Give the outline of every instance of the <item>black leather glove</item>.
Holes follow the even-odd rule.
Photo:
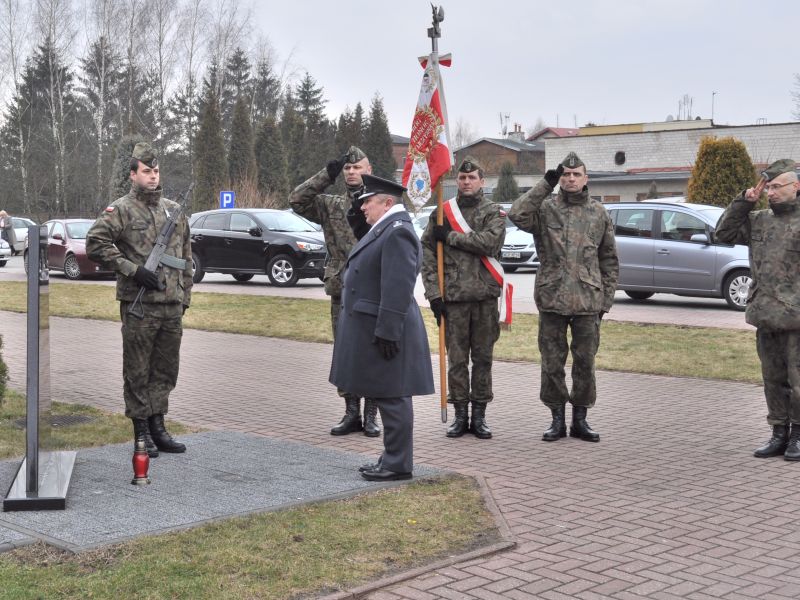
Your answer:
[[[556,169],[549,170],[545,173],[544,178],[550,186],[552,189],[557,185],[562,174],[563,174],[564,168],[562,164],[559,164]]]
[[[189,307],[188,305],[183,305],[182,312],[182,313],[184,316]]]
[[[447,311],[445,303],[442,298],[436,298],[430,301],[430,307],[433,313],[436,320],[437,326],[441,326],[441,319],[444,315],[445,319],[447,316]]]
[[[607,311],[601,310],[598,315],[600,321],[602,321],[603,318]]]
[[[142,266],[138,266],[133,279],[141,286],[149,290],[155,290],[160,288],[158,277],[154,272],[147,269]]]
[[[326,168],[327,173],[331,181],[334,182],[343,169],[344,166],[347,160],[347,155],[345,155],[340,158],[331,160],[327,163]]]
[[[433,225],[432,235],[435,241],[438,242],[440,241],[446,244],[448,235],[452,230],[448,223],[443,225]]]
[[[355,193],[351,202],[351,206],[353,211],[357,213],[361,212],[361,208],[364,202],[361,198],[361,190],[360,192]]]
[[[377,344],[382,355],[385,360],[390,360],[396,357],[400,350],[399,343],[396,341],[386,339],[376,336],[373,343]]]

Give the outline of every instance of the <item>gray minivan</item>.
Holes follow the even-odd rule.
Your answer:
[[[614,223],[620,266],[619,289],[635,300],[646,300],[656,293],[670,293],[683,296],[714,297],[724,298],[730,307],[737,310],[745,310],[751,281],[747,246],[740,245],[733,246],[717,243],[713,232],[724,209],[716,206],[686,203],[648,201],[644,202],[625,202],[605,205]]]

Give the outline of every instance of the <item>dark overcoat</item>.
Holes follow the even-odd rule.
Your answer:
[[[352,249],[345,266],[342,303],[329,381],[341,389],[363,397],[384,398],[431,394],[434,390],[430,352],[424,323],[414,296],[415,283],[421,267],[421,248],[407,212],[403,211],[389,216],[374,226]],[[399,341],[399,354],[391,360],[384,359],[375,341],[376,337]]]

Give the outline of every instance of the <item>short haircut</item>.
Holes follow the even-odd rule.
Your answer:
[[[130,160],[130,171],[133,172],[138,172],[139,160],[135,158],[132,157]]]

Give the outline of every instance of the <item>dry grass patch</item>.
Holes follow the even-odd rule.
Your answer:
[[[294,509],[223,521],[187,531],[145,538],[90,553],[71,555],[38,545],[0,555],[0,578],[4,583],[0,597],[18,599],[49,598],[190,598],[195,599],[290,598],[345,588],[438,559],[499,541],[499,535],[474,481],[461,476],[416,481],[408,485],[337,501],[312,504]]]

